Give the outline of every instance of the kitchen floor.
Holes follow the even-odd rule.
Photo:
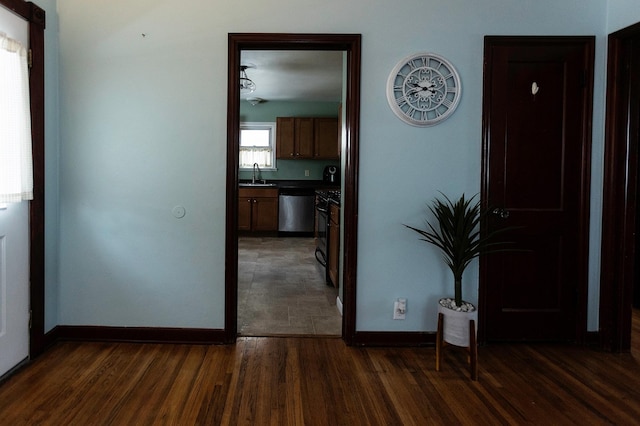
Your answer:
[[[238,333],[243,336],[312,336],[341,336],[342,318],[336,306],[337,289],[326,285],[324,279],[324,270],[315,259],[315,243],[313,238],[284,238],[238,237]]]

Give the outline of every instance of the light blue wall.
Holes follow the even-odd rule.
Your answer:
[[[300,102],[278,101],[269,101],[254,106],[243,100],[240,104],[240,117],[241,121],[275,121],[276,117],[338,117],[339,102]]]
[[[597,35],[594,99],[593,141],[591,265],[598,265],[602,170],[605,44],[607,23],[606,3],[600,0],[542,0],[525,2],[513,0],[425,0],[407,0],[390,4],[387,0],[317,1],[303,0],[248,1],[242,7],[229,3],[194,0],[187,6],[180,0],[65,0],[59,3],[61,68],[60,103],[60,324],[199,327],[224,327],[224,277],[227,33],[237,32],[359,33],[363,35],[357,293],[357,330],[412,331],[435,330],[437,298],[451,293],[451,279],[437,254],[401,224],[421,224],[426,204],[439,190],[451,195],[480,191],[483,35]],[[384,98],[387,75],[399,59],[418,51],[432,51],[447,57],[458,68],[463,84],[462,102],[453,117],[431,129],[407,126],[392,114]],[[589,330],[597,329],[598,266],[590,270]],[[476,302],[478,272],[475,263],[465,278],[466,298]],[[392,321],[392,303],[396,297],[408,297],[407,320]],[[184,205],[187,215],[181,220],[170,215],[174,205]]]
[[[640,22],[640,5],[637,0],[608,0],[608,34]]]
[[[275,122],[277,117],[338,117],[339,102],[302,102],[270,101],[253,106],[247,102],[242,101],[240,105],[240,118],[242,122]],[[261,171],[260,179],[322,180],[323,171],[326,165],[339,165],[339,161],[309,160],[277,160],[276,165],[278,170],[273,172],[267,171]],[[253,172],[239,171],[239,179],[250,179]],[[304,175],[308,169],[309,176]]]

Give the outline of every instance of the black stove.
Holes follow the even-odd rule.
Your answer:
[[[321,204],[325,207],[328,207],[328,203],[332,203],[340,205],[341,199],[341,190],[315,190],[316,198],[316,205]]]
[[[327,284],[330,285],[330,281],[326,267],[329,256],[329,246],[328,242],[330,221],[329,220],[329,212],[330,204],[335,204],[340,205],[341,193],[339,190],[316,190],[316,244],[315,257],[320,264],[325,267],[325,275]]]

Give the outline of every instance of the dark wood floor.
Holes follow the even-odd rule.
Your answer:
[[[268,425],[303,425],[550,424],[557,425],[639,424],[640,420],[640,342],[635,338],[632,353],[612,354],[579,347],[544,345],[492,345],[479,348],[479,382],[468,380],[465,351],[448,347],[442,372],[435,372],[435,348],[357,348],[345,346],[342,340],[333,338],[263,338],[247,337],[230,346],[204,346],[152,344],[60,343],[34,362],[0,385],[0,425],[134,425],[157,424],[180,425]],[[634,318],[634,336],[640,336],[640,319],[637,312]]]

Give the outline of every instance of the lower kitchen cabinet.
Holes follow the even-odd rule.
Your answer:
[[[334,287],[338,288],[339,282],[339,270],[340,248],[340,206],[331,203],[329,213],[329,221],[328,252],[327,269],[330,280]]]
[[[278,231],[278,188],[240,188],[238,192],[238,231]]]

